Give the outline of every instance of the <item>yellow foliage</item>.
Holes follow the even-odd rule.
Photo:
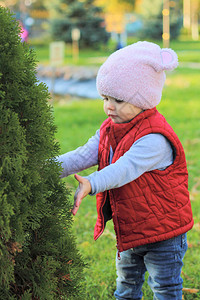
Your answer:
[[[132,6],[127,3],[118,1],[119,0],[108,0],[110,1],[104,0],[96,0],[95,3],[98,6],[102,7],[104,11],[104,12],[109,13],[115,14],[119,14],[120,11],[120,14],[124,14],[128,12],[132,12],[133,8]]]
[[[104,14],[106,26],[107,31],[111,32],[114,31],[118,33],[120,33],[124,31],[125,24],[125,20],[124,18],[125,14],[132,11],[132,6],[127,3],[121,2],[117,0],[108,0],[110,1],[104,0],[96,0],[95,3],[98,6],[102,7],[105,15]]]
[[[95,0],[95,5],[102,7],[104,14],[105,22],[107,31],[110,32],[122,33],[125,29],[125,25],[126,21],[125,16],[128,13],[133,13],[133,6],[125,2],[123,2],[119,0]],[[136,0],[134,10],[136,12],[138,12],[141,4],[141,0]]]

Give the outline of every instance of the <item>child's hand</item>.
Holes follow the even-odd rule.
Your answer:
[[[75,174],[75,176],[74,176],[77,181],[79,181],[79,186],[76,191],[74,198],[74,205],[72,210],[72,214],[75,215],[77,212],[81,203],[83,198],[87,196],[91,191],[91,185],[88,179],[82,177],[82,176]]]

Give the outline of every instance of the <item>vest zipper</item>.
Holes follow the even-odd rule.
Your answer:
[[[117,259],[120,260],[121,260],[120,252],[121,251],[117,250]],[[117,248],[117,245],[116,246]]]
[[[121,259],[120,254],[121,250],[120,243],[119,239],[120,241],[119,228],[118,223],[116,209],[115,204],[116,203],[112,200],[113,204],[114,212],[114,220],[113,220],[114,222],[116,234],[117,246],[116,244],[117,249],[118,253],[117,251],[117,256],[119,260]],[[112,197],[110,197],[110,199],[113,199],[113,195],[111,191],[110,190],[110,195],[111,193]]]

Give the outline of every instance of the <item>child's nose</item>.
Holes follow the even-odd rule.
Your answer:
[[[114,110],[115,108],[115,106],[113,102],[114,101],[108,100],[107,105],[107,109],[110,110]]]

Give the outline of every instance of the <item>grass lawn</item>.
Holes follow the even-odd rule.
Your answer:
[[[200,75],[199,70],[179,69],[169,74],[166,83],[166,88],[164,88],[162,101],[157,108],[160,112],[164,114],[167,120],[172,126],[178,135],[184,147],[188,164],[189,178],[189,188],[191,196],[195,224],[194,227],[188,234],[189,249],[184,259],[184,265],[182,275],[184,288],[197,289],[200,287],[200,262],[199,258],[200,252],[200,163],[200,102],[199,98],[200,92]],[[93,229],[96,219],[95,197],[88,196],[82,203],[80,208],[74,220],[74,232],[77,237],[77,243],[81,253],[89,267],[85,269],[86,288],[88,300],[94,300],[101,299],[106,300],[114,299],[113,295],[116,277],[115,272],[115,263],[116,245],[112,222],[110,221],[103,235],[95,243],[93,240]],[[96,131],[105,118],[105,115],[102,108],[103,104],[101,100],[76,100],[78,101],[59,102],[55,102],[54,106],[55,122],[58,128],[57,136],[56,137],[61,146],[61,153],[67,152],[85,143]],[[65,181],[67,185],[72,191],[70,199],[73,203],[73,195],[76,188],[77,184],[73,176],[69,176]],[[184,300],[196,299],[200,299],[200,292],[193,293],[184,291]],[[152,294],[146,282],[143,288],[144,294],[144,300],[148,300],[152,299]],[[97,169],[94,167],[80,173],[86,175]]]
[[[102,46],[100,50],[86,49],[81,49],[79,55],[79,59],[76,63],[73,61],[71,44],[66,44],[65,53],[64,64],[90,65],[101,65],[103,61],[108,56],[114,51],[116,46],[114,42],[111,40],[107,46]],[[200,41],[180,40],[171,41],[170,46],[173,49],[177,52],[180,61],[185,62],[200,62]],[[36,52],[38,62],[45,65],[49,64],[49,44],[38,41],[30,40],[30,45]],[[135,38],[129,38],[128,43],[129,44],[139,41]],[[162,48],[162,41],[151,41],[159,44]]]

